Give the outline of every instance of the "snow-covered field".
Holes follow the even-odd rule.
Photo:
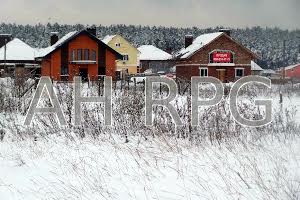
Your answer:
[[[64,138],[55,137],[36,141],[29,140],[16,142],[3,142],[0,147],[0,189],[1,199],[26,199],[30,200],[37,199],[299,199],[300,163],[300,141],[298,137],[279,142],[271,139],[244,144],[240,143],[224,144],[222,146],[207,144],[195,147],[181,141],[172,140],[167,143],[160,140],[124,143],[120,140],[109,138],[105,140],[84,139],[75,141],[69,141]]]
[[[127,123],[122,126],[117,124],[111,129],[107,130],[95,125],[93,116],[87,115],[91,130],[58,129],[54,126],[54,131],[48,134],[54,122],[47,118],[43,120],[37,119],[34,127],[26,129],[21,124],[24,119],[23,108],[3,111],[0,114],[0,128],[6,132],[3,141],[0,140],[0,199],[6,200],[63,199],[116,199],[124,200],[131,199],[150,199],[169,200],[182,199],[186,200],[197,199],[300,199],[300,99],[299,92],[284,92],[282,109],[278,103],[278,94],[275,90],[260,96],[272,98],[274,102],[273,124],[265,128],[241,128],[225,118],[220,121],[224,120],[230,127],[220,125],[222,140],[218,137],[211,139],[211,133],[219,134],[213,126],[205,125],[204,129],[191,131],[195,134],[186,138],[172,135],[172,128],[158,126],[150,130],[143,127],[141,122],[134,121],[140,116],[137,109],[133,116],[124,111],[128,106],[123,98],[116,101],[123,101],[122,109],[113,115],[124,113],[120,118],[116,117],[117,122]],[[21,105],[11,102],[8,104],[13,108],[26,105],[30,102],[25,101]],[[209,118],[216,111],[212,110],[205,117]],[[1,92],[10,92],[6,87]],[[124,133],[130,142],[125,142]],[[67,99],[62,106],[67,107]],[[85,122],[84,129],[89,128]],[[225,132],[229,130],[227,138]],[[183,100],[179,103],[184,104]]]

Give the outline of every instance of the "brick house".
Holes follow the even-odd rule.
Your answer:
[[[286,78],[294,80],[300,81],[300,63],[297,64],[293,65],[292,65],[284,68],[285,74],[284,73],[285,78]]]
[[[223,30],[219,32],[201,35],[194,40],[192,36],[186,36],[185,41],[185,47],[176,54],[176,76],[181,79],[185,79],[189,80],[193,76],[210,76],[218,78],[223,82],[233,82],[239,78],[244,76],[251,75],[251,61],[255,60],[257,59],[257,55],[239,43],[230,36],[230,31],[226,30]]]
[[[51,37],[51,46],[41,50],[37,59],[41,61],[41,76],[50,76],[53,80],[60,81],[72,81],[74,76],[80,76],[84,79],[89,80],[98,80],[98,77],[103,75],[112,76],[115,80],[116,70],[116,60],[122,59],[122,55],[117,52],[105,44],[96,37],[96,29],[89,29],[85,30],[71,32],[59,39],[58,38],[57,33],[53,33]]]

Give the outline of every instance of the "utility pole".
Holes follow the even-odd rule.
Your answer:
[[[7,38],[5,38],[4,41],[4,70],[6,70],[6,53],[7,49],[6,48]]]
[[[286,62],[285,64],[286,60],[286,40],[283,40],[283,55],[284,65],[286,65]]]
[[[298,40],[298,51],[297,62],[300,62],[300,36],[297,36]]]

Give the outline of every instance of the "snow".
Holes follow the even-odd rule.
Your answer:
[[[107,44],[117,35],[109,35],[105,36],[102,40],[103,43]]]
[[[26,115],[16,112],[0,112],[0,128],[7,131],[3,141],[0,141],[0,199],[9,200],[34,200],[51,199],[56,200],[73,199],[90,200],[88,199],[141,200],[160,199],[165,200],[232,199],[299,199],[300,173],[300,136],[297,128],[294,133],[292,123],[286,127],[286,120],[300,124],[300,112],[290,118],[287,112],[299,110],[300,102],[299,90],[295,89],[295,94],[288,92],[283,92],[283,102],[282,109],[279,103],[278,86],[272,84],[272,90],[268,93],[262,92],[258,94],[257,99],[273,98],[274,113],[273,118],[280,118],[277,125],[284,128],[273,132],[264,131],[263,127],[255,129],[242,129],[241,137],[229,137],[219,144],[215,141],[211,142],[204,138],[200,141],[193,141],[175,136],[173,132],[156,132],[150,128],[151,136],[144,133],[148,130],[141,126],[135,127],[129,123],[121,127],[128,133],[133,127],[142,132],[134,135],[129,135],[129,142],[125,143],[123,133],[119,135],[120,128],[117,122],[107,135],[106,127],[100,130],[100,135],[94,137],[89,134],[89,130],[95,132],[91,122],[90,127],[80,130],[87,134],[83,139],[74,133],[76,129],[65,127],[53,130],[50,123],[54,119],[44,118],[45,126],[41,127],[37,118],[33,127],[26,129],[22,124]],[[2,94],[9,93],[13,85],[13,78],[0,78],[0,85],[4,84]],[[178,107],[186,105],[188,100],[185,96],[179,96]],[[83,87],[84,93],[89,90],[96,89],[86,83]],[[67,99],[61,99],[62,104],[66,107]],[[130,96],[124,96],[128,101],[134,101]],[[59,90],[60,95],[70,90]],[[100,109],[91,109],[95,112],[101,112]],[[121,115],[125,120],[127,115]],[[35,130],[42,131],[40,135]],[[20,140],[17,136],[25,137]],[[91,119],[89,113],[86,118]],[[254,131],[261,131],[259,135]],[[54,131],[47,134],[49,130]],[[73,102],[72,98],[68,101]]]
[[[254,71],[263,71],[263,70],[258,64],[253,61],[251,61],[251,70]]]
[[[264,71],[263,69],[263,74],[276,74],[276,72],[274,70],[270,69],[265,69]]]
[[[33,48],[29,46],[29,45],[17,38],[15,38],[6,44],[6,60],[18,60],[33,61],[37,52],[36,49]],[[3,46],[0,50],[0,60],[4,60],[5,47]]]
[[[285,70],[289,70],[294,68],[300,66],[300,63],[297,64],[286,67],[285,66]]]
[[[137,49],[140,51],[140,55],[139,59],[142,60],[168,60],[172,58],[172,55],[152,45],[144,45],[142,46],[141,46]]]
[[[177,54],[177,56],[183,59],[187,58],[194,54],[197,51],[203,47],[210,43],[214,40],[219,37],[223,34],[225,34],[222,32],[217,32],[213,33],[210,33],[201,35],[195,39],[191,45],[186,48],[181,49]]]
[[[36,57],[43,57],[50,53],[60,46],[61,45],[67,40],[72,37],[79,32],[75,31],[71,31],[73,32],[70,32],[57,41],[54,45],[48,47],[43,49],[39,49],[38,54],[37,53]]]
[[[288,195],[300,195],[297,189],[300,176],[299,163],[300,139],[287,140],[283,142],[275,142],[259,141],[245,145],[241,144],[229,144],[222,146],[214,146],[208,143],[195,147],[179,140],[166,143],[157,139],[150,141],[141,141],[133,140],[128,144],[120,142],[118,138],[95,140],[88,138],[71,141],[63,137],[55,136],[35,141],[31,140],[16,142],[3,142],[0,146],[0,189],[1,199],[12,200],[17,199],[30,200],[53,199],[106,199],[125,200],[134,199],[138,200],[149,199],[188,199],[192,200],[205,199],[266,199],[269,195],[281,199],[287,199]],[[295,188],[295,194],[287,194],[284,187],[287,182],[291,190]]]

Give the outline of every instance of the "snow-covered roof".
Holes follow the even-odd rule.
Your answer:
[[[263,71],[263,70],[258,64],[253,61],[251,61],[251,70],[254,71]]]
[[[181,49],[176,55],[182,59],[187,58],[192,55],[197,51],[206,45],[210,43],[217,38],[223,34],[225,34],[222,32],[217,32],[213,33],[210,33],[201,35],[195,39],[191,45],[186,48]]]
[[[263,74],[276,74],[276,72],[274,70],[270,69],[265,69],[264,71],[263,69]]]
[[[103,43],[107,44],[117,35],[109,35],[105,36],[102,40]]]
[[[142,45],[144,46],[140,46],[138,49],[140,52],[140,60],[168,60],[172,58],[172,55],[152,45]]]
[[[294,68],[298,66],[300,66],[300,63],[297,64],[286,67],[285,66],[285,70],[289,70]]]
[[[14,39],[7,43],[6,46],[6,60],[26,60],[31,61],[35,59],[36,51],[37,50],[33,48],[24,42],[17,38],[14,38]],[[0,60],[4,60],[4,56],[5,48],[4,45],[1,49],[0,47]]]
[[[61,45],[67,40],[79,32],[75,31],[72,31],[74,32],[70,32],[57,41],[54,45],[48,47],[43,49],[39,49],[37,54],[36,57],[43,57],[47,55],[53,51]]]

